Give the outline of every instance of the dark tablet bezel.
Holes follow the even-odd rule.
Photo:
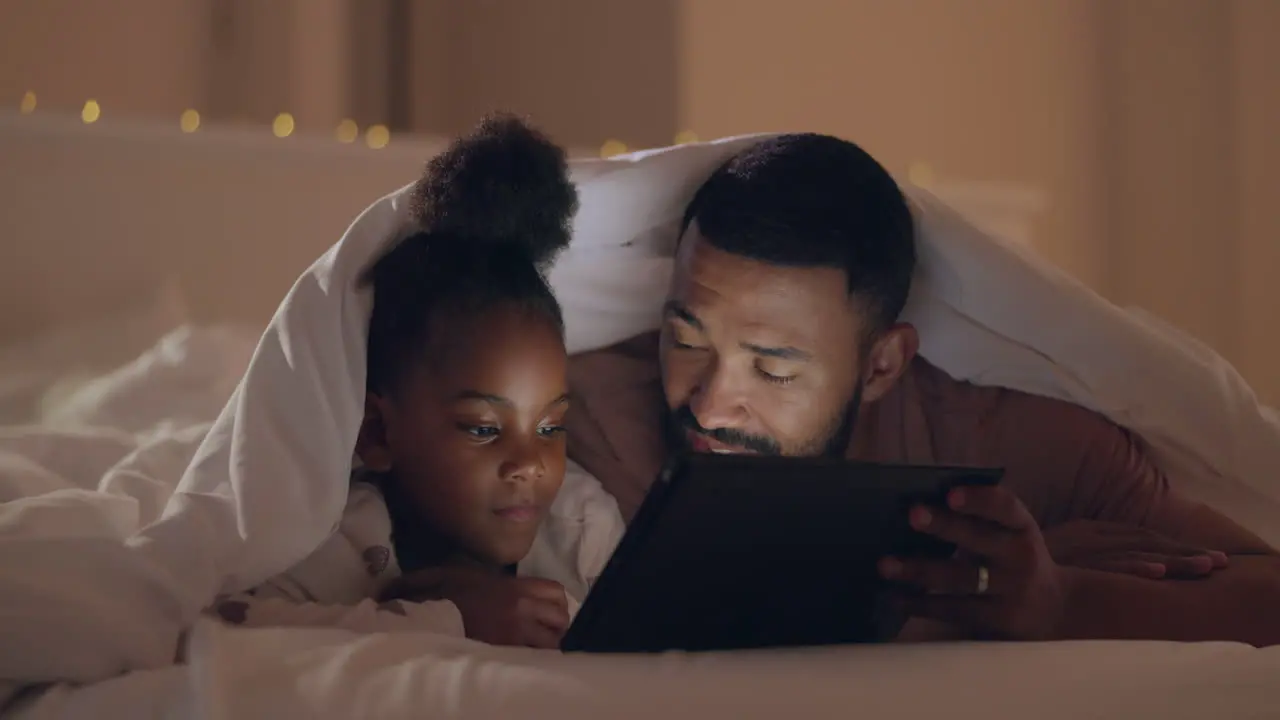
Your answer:
[[[735,649],[741,647],[767,647],[773,644],[733,643],[723,648],[681,647],[687,643],[647,636],[634,642],[596,641],[596,631],[613,604],[614,594],[633,591],[626,577],[628,568],[646,560],[651,566],[655,561],[642,555],[651,547],[654,532],[674,532],[659,521],[680,504],[707,500],[696,496],[732,489],[743,503],[751,503],[754,494],[764,503],[784,492],[802,506],[808,493],[819,499],[834,494],[882,503],[881,507],[854,507],[853,514],[901,513],[894,526],[905,529],[909,542],[890,548],[894,554],[939,557],[949,556],[955,548],[934,538],[908,531],[905,506],[912,503],[941,504],[950,489],[963,485],[990,485],[999,483],[1004,471],[996,469],[946,466],[885,465],[854,462],[836,458],[794,458],[696,454],[677,457],[663,468],[560,645],[565,652],[639,652],[672,649]],[[751,538],[751,528],[734,527],[732,513],[718,518],[717,533]],[[885,638],[869,637],[836,637],[830,642],[858,642]],[[792,489],[781,491],[779,483],[787,483]]]

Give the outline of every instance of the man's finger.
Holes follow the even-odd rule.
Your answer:
[[[1123,558],[1104,558],[1095,563],[1090,563],[1085,566],[1105,572],[1129,575],[1154,580],[1163,579],[1168,571],[1163,563]]]
[[[1217,569],[1214,559],[1207,555],[1184,557],[1175,557],[1160,555],[1152,553],[1133,553],[1135,559],[1151,563],[1157,563],[1165,567],[1165,577],[1171,578],[1192,579],[1207,576]]]
[[[1130,550],[1134,552],[1171,557],[1193,558],[1204,557],[1209,558],[1214,567],[1225,567],[1227,558],[1223,553],[1171,539],[1158,533],[1143,530],[1138,535],[1127,538],[1122,535],[1115,536],[1115,546],[1117,550]]]
[[[1176,540],[1150,529],[1115,523],[1100,521],[1074,521],[1074,524],[1085,524],[1096,537],[1110,540],[1110,546],[1117,551],[1128,550],[1183,557],[1198,556],[1204,555],[1210,557],[1218,569],[1227,565],[1227,555],[1222,552]],[[1067,523],[1065,527],[1068,530],[1073,523]]]
[[[880,574],[887,579],[907,584],[927,592],[948,595],[973,595],[978,589],[978,567],[973,563],[955,559],[944,560],[888,557],[879,562]],[[995,593],[996,589],[989,585],[985,593]]]
[[[1094,558],[1083,558],[1074,562],[1075,565],[1109,572],[1133,575],[1150,579],[1197,579],[1210,575],[1216,568],[1213,560],[1210,556],[1188,557],[1169,556],[1155,553],[1130,552],[1107,555]]]
[[[1009,558],[1017,550],[1009,544],[1017,535],[1009,529],[980,518],[966,515],[943,508],[930,508],[921,506],[912,509],[909,516],[910,525],[917,530],[955,544],[960,550],[976,556],[997,559]]]
[[[983,519],[1012,530],[1022,531],[1036,529],[1037,523],[1020,499],[1005,486],[973,486],[954,488],[947,496],[947,506],[959,513]]]

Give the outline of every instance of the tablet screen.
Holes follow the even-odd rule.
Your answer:
[[[667,467],[653,487],[561,644],[565,651],[621,652],[690,651],[869,642],[892,638],[903,620],[886,615],[880,601],[886,586],[875,569],[884,555],[947,557],[955,548],[909,528],[906,511],[915,504],[943,504],[947,492],[955,486],[998,483],[1002,471],[989,469],[880,465],[819,458],[792,458],[702,454],[683,457]]]

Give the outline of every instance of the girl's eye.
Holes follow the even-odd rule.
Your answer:
[[[539,436],[547,437],[551,437],[565,432],[567,430],[563,426],[555,425],[550,426],[543,426],[538,429]]]
[[[477,438],[486,439],[494,437],[499,434],[499,428],[493,426],[458,424],[459,429]]]

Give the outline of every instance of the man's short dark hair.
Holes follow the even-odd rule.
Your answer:
[[[714,248],[766,263],[794,267],[831,267],[845,270],[850,294],[862,302],[868,314],[870,332],[880,332],[895,323],[906,302],[916,261],[912,215],[898,186],[886,170],[866,152],[851,142],[820,134],[790,134],[764,140],[729,159],[702,185],[685,211],[680,234],[696,219],[700,235]]]

